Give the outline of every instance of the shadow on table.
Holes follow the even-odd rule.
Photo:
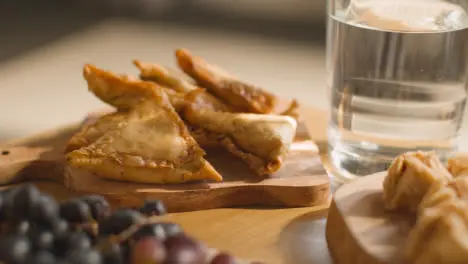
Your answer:
[[[294,219],[287,225],[283,229],[280,234],[279,240],[277,245],[283,254],[285,263],[306,264],[312,264],[316,263],[325,264],[333,263],[330,256],[325,236],[326,218],[324,212],[320,213],[320,212],[315,211],[313,212],[307,213]]]

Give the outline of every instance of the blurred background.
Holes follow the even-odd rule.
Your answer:
[[[15,138],[81,120],[87,112],[106,107],[87,91],[81,72],[83,64],[90,63],[120,73],[137,74],[130,61],[134,59],[174,66],[174,49],[183,47],[223,67],[250,82],[257,84],[283,96],[300,98],[300,102],[322,108],[326,108],[324,49],[325,37],[325,0],[41,0],[3,0],[0,5],[0,140]]]

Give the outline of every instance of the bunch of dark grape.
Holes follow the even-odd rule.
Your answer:
[[[241,263],[229,254],[213,252],[198,241],[186,235],[180,226],[174,223],[162,221],[159,216],[164,215],[166,211],[163,203],[155,200],[148,201],[139,209],[122,209],[112,212],[108,203],[102,196],[91,195],[73,199],[60,204],[52,197],[39,191],[34,185],[29,184],[6,190],[0,193],[0,263],[9,264],[170,264],[230,264]]]

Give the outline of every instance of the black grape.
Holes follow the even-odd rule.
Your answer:
[[[42,250],[43,251],[38,251],[33,254],[29,256],[26,262],[28,264],[55,264],[57,260],[56,258],[51,252]]]
[[[29,217],[29,215],[33,208],[39,200],[40,196],[41,195],[39,191],[34,185],[30,184],[26,184],[18,188],[14,193],[12,199],[12,206],[10,214],[9,213],[10,220],[17,219],[25,219]]]
[[[122,248],[123,247],[118,244],[113,243],[115,244],[112,244],[108,247],[104,249],[102,253],[103,261],[106,264],[122,264],[126,263],[124,256],[124,252]]]
[[[97,195],[91,195],[80,198],[86,203],[87,203],[91,210],[91,213],[94,220],[99,221],[100,221],[110,216],[111,212],[111,208],[109,204],[105,198],[101,196]]]
[[[67,253],[66,258],[67,261],[72,264],[102,264],[102,257],[100,253],[94,250],[88,249],[73,249]]]
[[[165,206],[161,200],[146,200],[142,208],[140,208],[140,212],[149,217],[154,216],[158,216],[163,215],[167,213],[166,207]]]
[[[28,233],[28,237],[30,241],[32,247],[37,250],[39,249],[44,250],[48,250],[54,247],[54,237],[53,233],[49,230],[42,229],[36,228],[32,228]]]
[[[144,220],[143,215],[137,211],[130,209],[120,209],[110,216],[99,223],[99,234],[102,235],[118,234],[122,232],[135,224],[140,223]]]
[[[89,238],[85,233],[81,232],[74,232],[67,234],[64,236],[56,239],[54,243],[55,247],[54,249],[57,254],[63,254],[71,250],[87,250],[91,248],[91,242]]]
[[[31,248],[28,239],[24,236],[10,235],[0,237],[0,262],[11,264],[19,264],[23,263],[26,259],[29,253]]]
[[[66,220],[72,223],[85,223],[92,219],[91,211],[89,205],[83,201],[82,201],[78,199],[68,201],[60,206],[60,216]]]
[[[26,220],[19,220],[16,222],[10,222],[8,225],[8,229],[9,233],[19,235],[26,235],[29,230],[31,226],[30,222]]]
[[[59,213],[59,206],[55,199],[47,195],[41,195],[38,202],[32,207],[30,215],[30,219],[40,224],[45,225],[50,225],[50,223],[55,220],[54,219],[58,217]]]
[[[136,242],[141,239],[149,236],[154,237],[162,241],[166,238],[166,234],[163,225],[162,225],[158,223],[153,223],[155,224],[148,224],[143,226],[132,235],[131,240],[135,241]]]
[[[67,233],[69,229],[69,225],[67,221],[63,219],[59,218],[57,218],[53,220],[47,228],[52,232],[55,237],[61,237]]]

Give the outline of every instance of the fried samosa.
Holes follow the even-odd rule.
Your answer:
[[[231,112],[245,112],[245,108],[241,107],[228,106],[225,102],[196,86],[182,75],[156,64],[146,63],[136,60],[134,60],[134,64],[140,71],[140,79],[153,81],[159,84],[185,94],[196,93],[198,102],[206,106],[218,110],[216,111]],[[278,100],[277,107],[273,114],[287,115],[297,119],[299,115],[299,107],[298,102],[294,100],[286,105],[284,100]]]
[[[104,102],[116,107],[120,111],[127,111],[133,108],[140,103],[145,100],[152,97],[156,89],[162,89],[168,96],[171,103],[178,112],[184,107],[184,94],[182,94],[167,88],[161,87],[153,82],[145,81],[122,75],[120,76],[108,71],[103,70],[89,64],[84,67],[83,73],[84,77],[88,84],[88,89]]]
[[[297,126],[296,120],[287,116],[234,113],[218,112],[204,108],[197,108],[193,105],[186,108],[185,117],[189,124],[203,130],[209,141],[217,141],[224,148],[228,151],[241,158],[258,175],[264,177],[278,170],[281,166],[285,157],[288,153],[294,138]]]
[[[229,104],[240,112],[248,113],[269,114],[274,113],[279,100],[276,96],[262,89],[246,83],[240,80],[221,69],[210,64],[203,59],[192,55],[187,49],[180,49],[176,51],[177,62],[180,68],[191,77],[196,80],[199,85]]]
[[[128,118],[129,112],[127,111],[120,111],[112,113],[102,114],[99,117],[95,116],[91,122],[86,122],[83,126],[68,142],[65,149],[65,153],[87,146],[92,143],[108,131],[119,126]],[[219,143],[216,138],[208,134],[205,130],[190,124],[186,124],[189,131],[199,145],[204,148],[220,148]],[[192,92],[186,95],[186,101],[198,107],[219,111],[224,106],[211,103],[207,103],[203,98],[205,93],[199,89]]]
[[[140,71],[140,79],[152,81],[186,95],[186,100],[196,101],[197,103],[214,110],[225,112],[235,112],[235,109],[233,109],[216,97],[206,92],[205,90],[198,87],[191,83],[180,75],[170,71],[163,67],[156,64],[145,63],[134,59],[134,64]]]
[[[167,68],[159,65],[151,63],[147,63],[137,60],[133,60],[133,64],[139,69],[140,73],[140,79],[147,81],[152,81],[154,82],[172,89],[178,92],[186,94],[199,88],[193,83],[185,76]]]
[[[65,154],[75,150],[88,146],[93,143],[107,132],[116,128],[127,125],[127,122],[129,114],[128,112],[117,112],[104,115],[100,117],[94,122],[84,125],[68,142],[65,148]]]
[[[70,166],[86,170],[103,178],[130,182],[162,184],[167,183],[181,183],[202,180],[222,181],[222,176],[204,158],[205,153],[198,145],[189,133],[186,127],[169,101],[165,93],[156,90],[156,96],[141,102],[130,111],[127,118],[87,146],[74,150],[67,154],[67,161]]]

